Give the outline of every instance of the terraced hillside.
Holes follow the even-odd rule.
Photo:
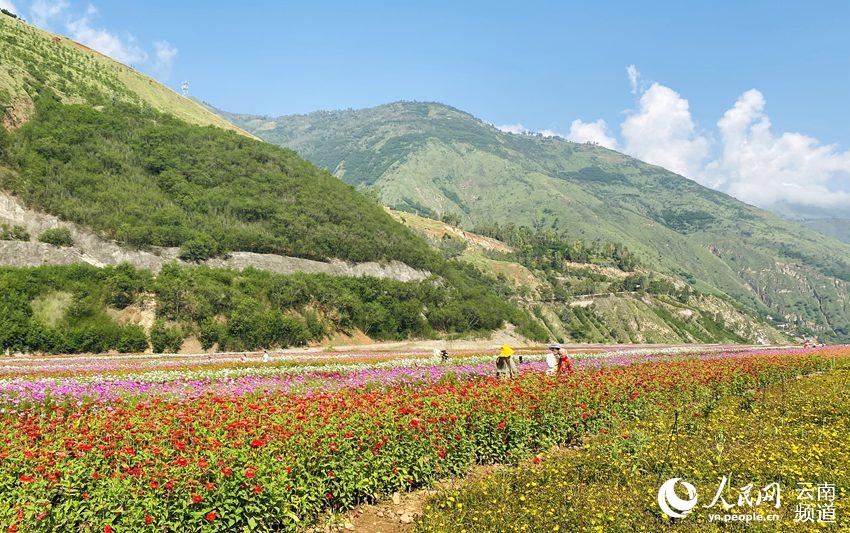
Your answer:
[[[462,111],[437,103],[399,102],[368,109],[336,111],[275,118],[223,113],[225,117],[263,139],[297,150],[300,154],[357,187],[374,189],[385,206],[438,218],[444,215],[458,216],[465,229],[493,221],[561,230],[578,239],[622,243],[635,253],[643,265],[686,281],[701,291],[725,295],[778,325],[786,324],[797,333],[844,340],[850,338],[850,246],[791,221],[785,220],[660,168],[598,146],[571,143],[562,139],[504,133]]]

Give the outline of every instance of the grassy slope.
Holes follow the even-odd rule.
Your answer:
[[[605,282],[588,283],[582,269],[590,269],[597,274],[612,279],[628,275],[616,269],[573,263],[568,268],[577,283],[587,283],[588,290],[595,294],[577,294],[568,302],[552,302],[540,298],[540,294],[552,286],[541,272],[533,272],[518,262],[492,259],[486,255],[487,251],[511,252],[511,248],[497,240],[464,231],[445,223],[413,214],[394,211],[392,216],[436,244],[447,238],[463,240],[468,245],[458,259],[469,263],[494,276],[503,278],[518,291],[525,292],[523,302],[551,332],[553,338],[578,341],[634,343],[725,342],[747,341],[778,344],[788,341],[783,334],[724,299],[714,295],[696,295],[683,302],[664,295],[624,293],[597,293],[593,287],[604,287]]]
[[[645,265],[692,281],[702,290],[722,292],[762,314],[774,316],[777,322],[789,322],[801,332],[811,331],[832,338],[850,338],[850,246],[706,188],[673,173],[600,147],[575,144],[560,139],[505,134],[465,113],[443,105],[427,103],[395,103],[374,108],[272,118],[228,114],[224,116],[264,139],[288,147],[354,185],[376,188],[383,202],[393,208],[429,214],[458,213],[467,225],[495,221],[562,228],[577,238],[621,242],[634,251]]]
[[[85,103],[93,93],[101,93],[126,103],[149,106],[158,111],[166,113],[192,124],[204,126],[211,125],[248,134],[190,99],[185,98],[151,78],[65,37],[52,34],[4,15],[0,19],[0,106],[13,105],[24,113],[32,109],[32,82],[54,90],[67,103]]]

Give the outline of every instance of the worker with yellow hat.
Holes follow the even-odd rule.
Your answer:
[[[513,358],[515,352],[508,344],[504,344],[501,348],[496,361],[496,368],[497,376],[501,378],[512,378],[518,375],[518,372],[516,364]]]

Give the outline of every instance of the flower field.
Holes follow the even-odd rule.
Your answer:
[[[399,358],[376,355],[372,357],[276,356],[268,364],[235,356],[221,359],[128,357],[100,358],[87,365],[82,359],[30,362],[7,366],[0,377],[0,440],[0,524],[9,531],[180,531],[291,530],[311,524],[325,510],[342,510],[401,491],[428,485],[438,478],[466,473],[475,463],[515,464],[553,446],[571,445],[627,423],[645,419],[673,406],[683,412],[683,424],[699,422],[721,398],[731,395],[747,395],[795,376],[850,366],[850,347],[727,351],[645,350],[575,356],[576,374],[556,379],[544,376],[542,356],[526,356],[519,379],[496,381],[492,356],[470,356],[441,365],[421,355]]]
[[[501,471],[457,490],[446,491],[427,503],[425,515],[416,528],[418,532],[455,531],[689,531],[846,531],[850,528],[850,379],[846,367],[810,377],[771,385],[750,396],[726,396],[713,406],[705,405],[700,417],[680,426],[671,439],[674,410],[665,408],[640,421],[625,421],[611,430],[586,439],[582,448],[542,454],[516,469]],[[692,514],[674,523],[662,513],[656,501],[660,481],[673,477],[685,479],[699,488],[699,504]],[[774,482],[781,486],[780,501],[757,504],[760,491]],[[753,520],[731,524],[710,519],[713,513],[747,514],[754,510]],[[724,475],[729,480],[720,502],[710,506]],[[750,484],[752,497],[742,502],[737,497]],[[758,522],[756,517],[775,513],[775,520]],[[804,497],[803,487],[811,489],[811,498]],[[819,486],[829,490],[820,495]]]

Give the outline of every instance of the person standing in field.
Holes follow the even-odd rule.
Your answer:
[[[562,347],[558,343],[556,351],[555,350],[558,363],[557,368],[557,375],[565,375],[572,374],[574,371],[572,363],[570,359],[564,351]]]
[[[555,375],[559,360],[559,354],[561,349],[561,345],[557,343],[553,343],[548,346],[549,351],[546,355],[545,359],[547,367],[546,370],[546,375]]]
[[[267,349],[264,349],[263,356],[263,362],[269,362],[270,358],[269,353]]]
[[[518,372],[515,361],[513,359],[514,350],[508,345],[504,344],[501,348],[498,356],[497,357],[496,366],[497,376],[501,378],[512,378],[518,375]]]

